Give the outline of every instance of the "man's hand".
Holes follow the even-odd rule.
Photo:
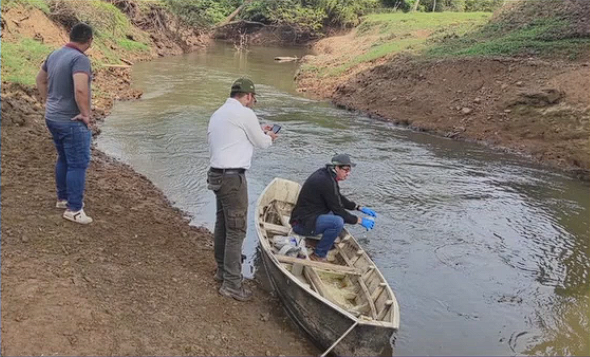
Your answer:
[[[89,116],[84,115],[82,114],[78,114],[78,115],[70,120],[74,121],[78,120],[81,121],[86,125],[88,126],[90,124],[90,120]]]
[[[265,134],[271,137],[273,142],[278,138],[278,134],[276,134],[270,130]]]
[[[359,210],[360,211],[372,217],[377,217],[376,212],[369,208],[365,207],[360,207]]]
[[[268,125],[268,124],[266,125],[261,125],[262,130],[266,133],[272,130],[272,125]]]
[[[367,231],[368,231],[374,228],[375,222],[374,220],[366,218],[361,218],[359,217],[360,222],[358,223],[367,229]]]

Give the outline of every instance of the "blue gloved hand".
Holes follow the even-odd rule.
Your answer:
[[[361,207],[360,211],[372,217],[377,217],[377,216],[376,212],[369,208],[365,207]]]
[[[367,231],[368,231],[374,228],[375,223],[374,220],[366,218],[362,218],[361,225],[367,229]]]

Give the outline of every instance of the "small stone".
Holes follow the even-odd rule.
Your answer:
[[[214,335],[207,335],[207,340],[212,340],[216,337]]]
[[[458,112],[459,110],[460,112],[461,108],[460,106],[456,106],[455,108]]]
[[[510,113],[513,111],[509,109],[507,109],[503,111],[505,112],[503,113]]]
[[[502,84],[501,87],[502,91],[503,90],[508,88],[508,85],[506,84]]]
[[[266,356],[272,356],[272,353],[271,352],[267,350],[265,353]]]
[[[521,86],[523,86],[523,82],[522,81],[518,81],[517,83],[516,81],[516,85],[520,87]]]
[[[475,103],[481,103],[481,98],[477,97],[472,101]]]
[[[473,110],[473,109],[466,107],[465,107],[461,109],[462,113],[466,115],[471,113]]]
[[[23,243],[27,243],[29,242],[29,238],[28,237],[23,235],[21,238],[21,240]]]

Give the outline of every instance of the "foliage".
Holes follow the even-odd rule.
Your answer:
[[[419,5],[418,10],[421,11],[432,12],[436,1],[436,7],[435,11],[440,12],[444,11],[469,12],[492,12],[503,6],[504,0],[419,0]],[[392,7],[407,12],[412,11],[417,0],[380,0],[381,6],[386,7]]]
[[[479,11],[492,12],[502,7],[504,0],[465,0],[465,11],[472,11],[476,12]]]
[[[22,83],[22,84],[35,85],[35,78],[41,65],[45,59],[54,48],[32,39],[27,38],[23,38],[14,43],[3,41],[1,47],[2,77],[3,81]]]
[[[243,12],[241,17],[244,19],[261,22],[269,24],[277,24],[282,23],[295,24],[315,30],[318,30],[324,26],[341,27],[348,27],[357,25],[360,21],[360,17],[378,4],[377,0],[286,0],[278,1],[258,0],[250,3]]]
[[[167,7],[183,21],[190,26],[199,27],[206,27],[211,26],[223,20],[234,10],[238,7],[241,1],[239,0],[163,0]]]

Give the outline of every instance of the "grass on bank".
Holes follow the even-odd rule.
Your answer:
[[[46,0],[2,0],[2,7],[24,7],[25,9],[36,8],[40,9],[51,17],[51,12],[59,11],[69,17],[55,19],[59,21],[74,23],[81,21],[89,23],[95,31],[95,37],[91,56],[93,67],[97,68],[105,64],[121,64],[120,58],[128,58],[138,54],[146,54],[150,52],[149,36],[132,25],[127,16],[112,4],[98,0],[59,0],[50,2]],[[2,63],[1,72],[3,81],[34,85],[36,75],[44,59],[60,45],[56,46],[44,44],[34,39],[22,37],[15,42],[1,41],[1,59]]]
[[[447,12],[437,13],[397,13],[374,14],[366,16],[363,21],[356,29],[350,45],[356,47],[352,56],[344,52],[336,61],[336,65],[329,68],[321,68],[310,65],[302,65],[302,70],[315,72],[322,77],[337,76],[360,64],[391,56],[404,51],[410,51],[415,52],[425,48],[428,44],[431,38],[441,38],[462,35],[482,25],[487,22],[491,14],[474,12],[470,13]]]
[[[34,85],[36,76],[41,65],[47,56],[54,48],[32,39],[28,38],[21,38],[17,43],[2,42],[1,48],[2,76],[3,81],[20,83],[27,85]]]
[[[542,18],[537,18],[523,26],[517,27],[504,22],[491,22],[479,30],[467,34],[463,36],[443,39],[440,43],[436,43],[426,51],[426,55],[430,57],[481,56],[530,56],[550,58],[556,58],[576,60],[590,49],[590,38],[560,37],[560,33],[567,33],[571,25],[566,19]]]

